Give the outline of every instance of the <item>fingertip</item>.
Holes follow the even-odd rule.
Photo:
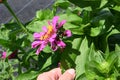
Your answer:
[[[41,74],[37,77],[37,80],[58,80],[59,78],[62,74],[61,73],[61,69],[60,68],[56,68],[54,69],[53,69],[47,72],[45,72]]]
[[[71,75],[75,75],[75,70],[73,69],[69,69],[67,70],[69,74],[70,72]]]
[[[50,71],[51,72],[56,73],[60,73],[61,75],[61,69],[60,68],[56,68]]]
[[[62,76],[61,76],[59,80],[74,80],[75,76],[75,70],[73,69],[69,69],[67,70],[66,70]]]
[[[62,75],[61,70],[60,68],[56,68],[50,71],[51,72],[55,75],[56,80],[57,79]]]

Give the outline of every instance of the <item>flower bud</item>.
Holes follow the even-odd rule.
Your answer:
[[[65,32],[64,30],[63,36],[71,37],[72,35],[71,31],[70,30],[66,30]]]
[[[102,63],[101,63],[100,67],[101,65],[101,71],[104,73],[108,73],[109,71],[109,63],[105,61]]]
[[[18,52],[18,50],[16,50],[12,52],[8,57],[8,59],[13,59],[17,58]]]

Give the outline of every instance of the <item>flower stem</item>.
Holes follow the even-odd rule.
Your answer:
[[[9,11],[13,17],[14,17],[16,21],[23,30],[24,32],[28,33],[27,30],[17,17],[14,12],[11,8],[6,0],[3,2],[3,3]]]

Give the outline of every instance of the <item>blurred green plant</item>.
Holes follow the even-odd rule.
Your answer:
[[[63,71],[69,68],[73,68],[76,69],[76,79],[74,80],[119,80],[120,78],[120,41],[120,37],[119,39],[120,33],[120,15],[120,4],[119,0],[56,0],[52,7],[52,9],[40,10],[36,12],[36,15],[34,19],[25,24],[24,25],[27,30],[27,33],[23,33],[23,28],[17,23],[13,20],[5,24],[1,24],[0,31],[0,44],[2,47],[2,52],[5,51],[7,52],[7,56],[6,59],[1,59],[0,62],[0,78],[4,80],[4,79],[23,80],[36,80],[37,75],[41,73],[49,70],[53,68],[58,67],[59,62],[62,65],[60,65],[63,70]],[[42,26],[46,26],[48,20],[49,21],[56,15],[60,17],[60,22],[61,20],[65,20],[67,21],[65,25],[62,27],[66,30],[71,30],[72,32],[72,37],[68,38],[64,38],[63,40],[66,44],[66,47],[62,52],[58,49],[55,53],[51,50],[49,45],[38,55],[35,54],[36,49],[32,49],[31,46],[32,41],[33,43],[33,33],[36,32],[41,32]]]

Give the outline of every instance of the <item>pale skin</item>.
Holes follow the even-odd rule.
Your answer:
[[[45,72],[41,74],[37,77],[37,80],[74,80],[75,76],[75,70],[74,69],[70,69],[66,70],[62,75],[62,73],[60,68],[56,68],[47,72]]]

